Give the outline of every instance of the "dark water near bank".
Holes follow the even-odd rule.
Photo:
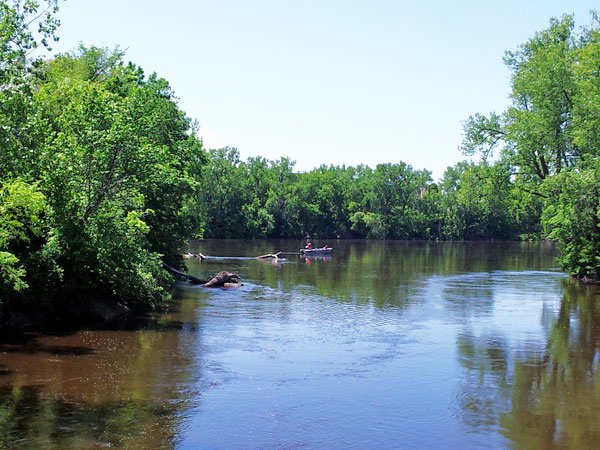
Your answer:
[[[332,258],[300,259],[297,254],[278,264],[246,258],[273,251],[296,251],[302,243],[291,241],[206,241],[192,244],[191,250],[225,257],[187,263],[191,273],[203,278],[222,269],[239,273],[246,286],[230,290],[179,286],[171,310],[120,329],[84,331],[62,336],[33,335],[24,340],[0,343],[0,448],[91,448],[280,449],[515,448],[519,449],[598,448],[600,441],[600,317],[600,289],[580,285],[555,270],[552,244],[503,243],[327,242],[335,247]]]

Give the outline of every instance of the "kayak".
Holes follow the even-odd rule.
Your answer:
[[[333,249],[328,247],[326,248],[312,248],[308,249],[306,248],[300,249],[300,254],[303,255],[330,255]]]

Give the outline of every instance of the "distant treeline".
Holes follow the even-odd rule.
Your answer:
[[[285,157],[273,162],[257,156],[241,162],[237,149],[210,150],[208,163],[202,168],[199,210],[205,227],[204,236],[214,238],[233,238],[302,237],[307,235],[316,238],[419,239],[442,239],[465,240],[539,238],[541,233],[540,217],[543,203],[541,198],[519,188],[515,183],[509,166],[503,162],[492,164],[462,162],[448,169],[440,183],[434,183],[428,171],[414,169],[405,163],[379,164],[373,169],[369,167],[322,166],[309,172],[293,172],[293,162]]]
[[[462,162],[448,169],[439,183],[432,180],[431,174],[400,162],[369,167],[323,167],[297,174],[290,159],[271,161],[258,157],[241,162],[236,149],[204,150],[195,125],[180,109],[168,82],[123,60],[123,51],[81,46],[72,52],[46,61],[35,52],[55,39],[57,0],[46,0],[43,10],[36,1],[0,1],[0,322],[12,318],[16,310],[45,315],[47,311],[73,310],[99,299],[131,304],[153,305],[169,297],[170,276],[162,268],[163,262],[182,268],[181,252],[190,238],[201,236],[229,238],[292,237],[394,239],[517,239],[546,237],[562,242],[560,261],[566,271],[579,277],[600,279],[600,23],[594,14],[590,26],[575,32],[573,16],[552,20],[550,26],[504,57],[511,72],[511,106],[503,113],[468,117],[464,124],[463,152],[478,162]]]

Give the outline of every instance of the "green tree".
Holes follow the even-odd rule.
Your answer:
[[[0,73],[5,89],[0,90],[4,100],[0,108],[2,126],[0,206],[0,284],[2,308],[5,315],[12,307],[23,308],[32,300],[46,307],[34,309],[41,314],[50,309],[64,308],[69,303],[83,304],[98,299],[148,305],[169,297],[165,287],[170,280],[162,267],[162,260],[175,265],[181,264],[181,247],[199,230],[198,199],[199,175],[206,158],[193,124],[177,106],[177,100],[167,82],[153,74],[147,78],[139,67],[122,63],[123,52],[84,46],[45,64],[38,59],[29,59],[28,52],[38,46],[27,28],[28,23],[39,21],[42,40],[52,37],[57,24],[52,15],[57,3],[49,2],[49,9],[39,12],[37,2],[15,2],[12,7],[0,2],[2,37],[0,48]]]
[[[592,14],[592,25],[578,32],[574,32],[574,17],[568,16],[551,20],[549,28],[538,33],[515,51],[506,53],[505,61],[511,71],[512,104],[502,115],[494,114],[487,117],[478,114],[465,121],[465,139],[462,147],[466,154],[479,153],[485,161],[496,148],[500,148],[500,157],[511,169],[514,175],[514,185],[537,199],[524,197],[536,208],[544,201],[543,227],[550,236],[563,242],[560,260],[565,270],[574,275],[598,278],[600,249],[596,243],[599,215],[594,203],[598,190],[597,165],[600,112],[598,69],[600,62],[600,23],[596,14]],[[532,216],[520,209],[521,217]]]
[[[478,152],[485,158],[490,157],[495,148],[501,147],[501,154],[519,173],[521,181],[539,185],[545,178],[574,164],[581,157],[581,150],[573,143],[572,116],[573,102],[578,90],[574,68],[575,56],[580,42],[573,33],[574,21],[573,16],[564,16],[560,19],[552,19],[549,28],[538,33],[515,51],[506,53],[504,61],[511,71],[512,104],[502,115],[492,114],[488,117],[478,114],[470,117],[465,123],[465,138],[461,148],[467,154]]]
[[[14,0],[10,2],[0,1],[0,253],[0,304],[4,320],[13,301],[26,299],[30,291],[37,290],[52,295],[60,278],[60,271],[56,264],[58,249],[57,241],[51,231],[51,210],[48,206],[47,200],[31,176],[29,169],[34,158],[32,148],[40,139],[38,112],[33,100],[36,85],[43,76],[43,57],[35,51],[39,48],[49,48],[49,41],[57,39],[55,33],[59,23],[55,16],[58,9],[57,1],[47,1],[44,8],[39,2]],[[30,30],[31,26],[37,27],[37,34]]]
[[[275,171],[271,169],[269,161],[263,157],[250,157],[246,163],[242,163],[240,169],[244,178],[240,180],[244,191],[251,196],[242,208],[242,214],[244,218],[245,228],[245,234],[247,237],[262,238],[269,236],[273,231],[275,224],[275,218],[269,207],[273,202],[276,194],[274,190],[276,181],[276,175]]]
[[[545,187],[549,193],[549,199],[543,214],[543,222],[545,230],[549,237],[561,242],[561,252],[558,259],[564,269],[581,278],[600,279],[600,161],[597,157],[588,161],[578,170],[570,169],[565,171],[549,180]]]
[[[521,235],[535,234],[538,228],[540,208],[535,205],[531,195],[516,188],[512,182],[510,169],[505,163],[489,164],[485,162],[478,164],[462,162],[446,171],[442,185],[444,194],[441,200],[444,210],[443,234],[447,239],[514,239]]]
[[[29,289],[39,292],[44,291],[50,296],[56,291],[61,280],[62,272],[56,261],[59,252],[58,243],[51,231],[51,213],[45,197],[39,190],[37,186],[26,183],[19,178],[5,183],[0,190],[0,269],[2,284],[0,288],[0,306],[6,316],[11,299],[24,299]]]
[[[323,165],[311,171],[299,174],[296,178],[286,205],[286,215],[291,222],[294,236],[301,237],[307,234],[318,238],[331,237],[343,238],[349,236],[350,224],[348,218],[348,207],[346,199],[346,190],[349,184],[349,172],[345,167],[327,166]]]
[[[297,176],[292,170],[296,162],[286,157],[283,157],[278,160],[270,162],[271,181],[270,192],[268,198],[265,202],[265,206],[273,218],[273,229],[270,235],[280,237],[294,237],[299,235],[291,227],[288,207],[288,203],[291,195],[290,193]]]
[[[362,209],[355,206],[351,209],[359,209],[352,216],[354,230],[366,230],[368,238],[384,238],[405,239],[418,237],[428,238],[426,222],[422,206],[422,201],[427,191],[427,187],[431,180],[430,171],[416,171],[410,166],[402,162],[397,164],[379,164],[373,172],[367,175],[368,181],[364,179],[365,193],[362,204]]]
[[[247,203],[248,194],[242,186],[242,169],[238,149],[226,147],[218,150],[210,150],[208,163],[202,170],[202,179],[199,197],[202,208],[203,220],[205,224],[205,233],[207,237],[216,238],[236,238],[244,237],[244,218],[242,214],[243,205]]]
[[[36,139],[36,110],[31,101],[36,84],[42,75],[43,59],[36,51],[41,46],[49,49],[49,41],[57,39],[55,32],[60,22],[55,17],[58,7],[57,0],[45,1],[46,7],[42,9],[39,2],[28,0],[14,0],[12,1],[0,1],[0,87],[0,159],[0,181],[10,177],[23,175],[26,163],[30,161],[30,150]],[[30,26],[37,26],[37,34],[30,30]]]
[[[197,214],[193,207],[198,185],[197,177],[205,157],[200,142],[190,130],[191,122],[177,107],[175,98],[167,82],[153,74],[146,78],[141,70],[132,64],[122,65],[120,52],[81,47],[76,53],[58,56],[48,67],[48,82],[41,85],[35,98],[42,112],[41,116],[48,129],[44,144],[34,149],[37,159],[34,172],[54,212],[54,220],[65,251],[61,258],[61,264],[65,271],[64,288],[74,298],[81,297],[84,290],[91,299],[100,295],[128,301],[135,299],[148,303],[155,303],[166,296],[161,258],[172,264],[179,263],[182,246],[198,226]]]

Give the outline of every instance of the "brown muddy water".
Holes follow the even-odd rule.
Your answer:
[[[109,330],[86,330],[64,335],[31,335],[24,339],[0,342],[0,448],[38,448],[319,449],[514,448],[518,449],[597,448],[600,442],[600,289],[576,283],[555,269],[553,245],[545,243],[454,243],[326,241],[335,250],[330,258],[301,259],[297,254],[286,254],[286,261],[275,264],[251,258],[272,251],[297,252],[301,241],[212,241],[193,242],[189,250],[221,257],[188,261],[189,272],[203,278],[224,269],[239,273],[245,284],[242,288],[209,290],[180,283],[169,311]]]

